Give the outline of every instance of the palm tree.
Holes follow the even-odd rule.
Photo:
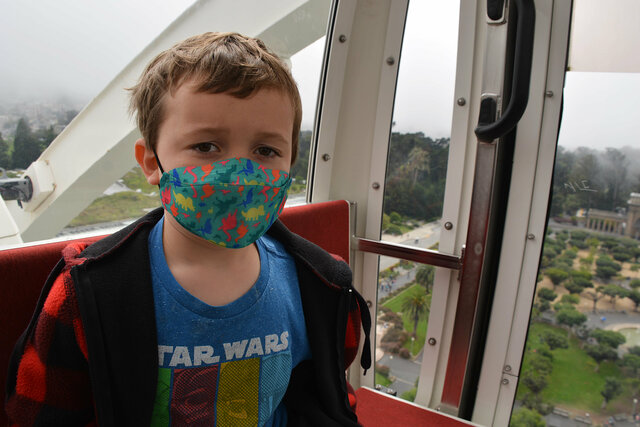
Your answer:
[[[429,312],[428,300],[426,295],[414,295],[404,300],[402,307],[403,311],[408,314],[412,318],[414,322],[414,326],[412,336],[415,337],[416,335],[418,321],[423,317]]]
[[[418,284],[424,287],[427,293],[429,293],[433,284],[435,268],[429,265],[421,265],[417,270],[415,280]]]

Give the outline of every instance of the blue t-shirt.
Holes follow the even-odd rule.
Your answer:
[[[287,388],[292,368],[303,360],[311,358],[294,261],[277,240],[264,235],[256,242],[260,258],[260,274],[252,288],[240,298],[224,306],[210,306],[187,292],[175,279],[167,265],[163,249],[161,220],[150,233],[149,242],[158,342],[159,366],[158,386],[152,421],[153,426],[185,425],[227,426],[231,425],[254,426],[286,426],[286,410],[281,402]]]

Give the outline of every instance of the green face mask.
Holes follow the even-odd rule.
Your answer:
[[[269,169],[247,158],[231,158],[203,166],[177,168],[163,173],[159,184],[163,206],[185,229],[213,243],[230,248],[242,248],[253,243],[266,232],[283,210],[291,180],[288,173],[275,169]]]

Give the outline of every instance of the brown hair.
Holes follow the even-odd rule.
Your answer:
[[[137,124],[148,147],[154,149],[157,143],[158,130],[163,117],[163,98],[168,93],[173,93],[187,80],[195,80],[197,92],[220,93],[228,93],[239,98],[249,97],[258,90],[267,88],[281,90],[291,99],[294,115],[291,164],[296,160],[302,111],[300,97],[297,86],[287,66],[278,56],[269,50],[261,40],[244,36],[236,33],[215,33],[210,32],[191,37],[162,52],[151,61],[142,74],[137,84],[131,88],[131,112],[137,115]]]

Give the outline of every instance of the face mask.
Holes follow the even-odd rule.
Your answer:
[[[228,248],[242,248],[253,243],[266,232],[283,210],[291,180],[288,173],[275,169],[269,169],[249,159],[243,158],[231,158],[208,165],[195,167],[181,167],[163,173],[159,184],[163,206],[185,229],[209,241]]]

